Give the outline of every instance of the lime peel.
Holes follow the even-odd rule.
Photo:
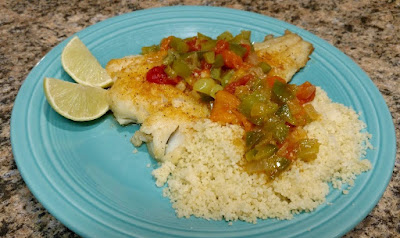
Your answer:
[[[80,39],[75,35],[65,47],[62,53],[61,58],[61,62],[64,69],[77,83],[90,86],[95,86],[105,88],[111,86],[113,82],[112,78],[108,75],[107,71],[102,67],[98,61]]]
[[[53,109],[61,115],[74,121],[88,121],[96,119],[105,114],[109,109],[109,105],[107,97],[107,90],[97,87],[93,87],[85,85],[82,85],[53,78],[49,78],[45,77],[43,84],[44,90],[47,100]]]

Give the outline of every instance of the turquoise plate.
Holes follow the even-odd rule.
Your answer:
[[[171,35],[189,37],[201,32],[214,37],[226,30],[236,34],[242,29],[251,30],[254,41],[261,41],[266,34],[283,35],[285,28],[295,32],[314,45],[315,49],[307,66],[295,76],[293,82],[298,83],[308,80],[324,89],[334,101],[349,106],[362,113],[361,119],[368,125],[368,130],[373,136],[371,143],[377,148],[368,152],[367,157],[372,163],[373,170],[358,176],[354,187],[347,196],[333,189],[326,199],[333,205],[322,204],[314,212],[298,214],[291,220],[259,220],[256,225],[238,221],[230,225],[224,221],[210,221],[198,218],[178,219],[168,199],[162,196],[162,189],[156,187],[151,172],[156,163],[148,154],[144,146],[134,153],[134,148],[129,141],[132,134],[138,129],[137,125],[122,127],[117,124],[110,113],[95,121],[82,123],[70,121],[60,116],[50,107],[45,98],[42,85],[44,76],[73,81],[62,69],[60,56],[63,48],[70,39],[65,40],[48,53],[32,70],[21,87],[13,109],[11,123],[11,139],[15,161],[24,180],[34,195],[51,214],[76,233],[85,237],[289,237],[339,237],[357,225],[375,206],[385,190],[391,176],[395,158],[395,135],[390,113],[380,93],[365,73],[348,57],[326,42],[306,31],[281,21],[253,13],[223,8],[205,7],[168,7],[133,12],[105,20],[77,33],[103,66],[111,59],[140,53],[142,46],[156,44],[164,37]]]

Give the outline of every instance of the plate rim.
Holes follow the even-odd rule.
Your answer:
[[[386,107],[382,110],[386,111],[386,116],[390,116],[391,125],[387,125],[391,128],[392,136],[391,141],[394,146],[391,155],[393,161],[392,172],[383,182],[386,185],[380,189],[379,194],[373,202],[373,204],[370,209],[364,211],[355,225],[350,225],[337,236],[341,236],[349,231],[370,213],[382,196],[392,176],[394,166],[396,158],[396,137],[393,122],[391,119],[391,113],[378,89],[364,71],[352,60],[344,53],[324,40],[305,30],[286,22],[264,15],[252,12],[245,11],[221,7],[199,6],[173,6],[169,7],[163,7],[140,10],[112,17],[85,28],[62,41],[42,58],[29,73],[22,85],[15,100],[10,121],[10,137],[14,159],[20,172],[21,176],[34,196],[53,216],[64,224],[64,225],[80,235],[89,235],[81,230],[80,228],[63,218],[63,216],[59,216],[58,212],[51,207],[48,207],[45,196],[37,190],[37,184],[28,178],[31,176],[22,163],[24,162],[23,155],[19,154],[21,146],[16,140],[19,138],[15,128],[19,120],[18,116],[21,112],[17,110],[23,99],[22,93],[28,90],[29,82],[29,78],[32,78],[45,58],[58,51],[68,42],[71,37],[82,32],[86,32],[88,34],[97,27],[111,23],[114,21],[119,20],[123,21],[131,15],[137,15],[142,16],[152,12],[169,11],[176,9],[196,9],[201,11],[213,9],[217,11],[235,12],[245,15],[244,17],[259,17],[268,18],[273,21],[283,23],[291,26],[300,32],[304,35],[313,36],[329,45],[330,47],[334,47],[346,60],[349,60],[359,68],[358,73],[364,74],[364,77],[368,78],[374,88],[370,89],[377,91],[380,95],[379,100],[383,101],[383,102]]]

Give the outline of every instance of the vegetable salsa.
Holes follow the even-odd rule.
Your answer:
[[[217,122],[241,125],[245,131],[246,152],[243,161],[243,169],[249,173],[264,173],[268,179],[272,180],[288,168],[294,160],[312,161],[316,158],[319,150],[319,144],[317,140],[308,138],[306,132],[303,127],[320,116],[309,103],[314,99],[316,87],[307,81],[300,85],[289,84],[283,79],[278,76],[269,74],[272,67],[258,58],[250,39],[251,31],[243,31],[234,37],[230,32],[224,32],[214,39],[200,33],[196,36],[184,39],[172,36],[162,39],[159,45],[155,45],[142,48],[142,54],[150,54],[164,51],[163,64],[152,68],[146,73],[146,80],[151,83],[175,85],[183,90],[187,90],[198,95],[210,103],[211,111],[210,119]]]

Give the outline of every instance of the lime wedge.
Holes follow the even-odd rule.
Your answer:
[[[79,38],[76,36],[71,39],[71,40],[66,46],[63,51],[61,57],[62,66],[67,73],[77,82],[84,85],[101,87],[104,88],[111,86],[113,81],[106,71]]]
[[[107,99],[107,90],[98,87],[94,87],[68,82],[53,78],[45,78],[43,83],[45,95],[52,108],[61,115],[69,119],[76,121],[90,121],[99,118],[109,110],[109,105]]]

